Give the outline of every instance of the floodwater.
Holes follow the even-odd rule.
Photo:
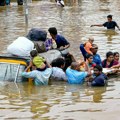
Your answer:
[[[46,30],[50,27],[55,26],[58,30],[59,33],[63,35],[68,39],[71,44],[70,52],[74,54],[77,59],[81,59],[81,55],[79,49],[79,44],[85,42],[89,36],[93,36],[95,39],[95,43],[97,43],[99,47],[99,52],[102,58],[105,58],[105,53],[110,50],[114,52],[116,51],[120,52],[120,31],[108,31],[103,27],[90,27],[91,24],[96,24],[105,23],[107,14],[112,14],[115,21],[120,25],[120,0],[65,0],[66,7],[62,8],[55,4],[54,0],[43,0],[39,1],[28,2],[28,6],[29,10],[28,21],[28,25],[25,24],[24,10],[24,6],[17,6],[17,2],[12,2],[10,6],[6,7],[0,7],[0,53],[5,53],[8,45],[19,36],[25,36],[32,27],[38,27]],[[34,86],[27,83],[18,83],[16,84],[11,82],[9,83],[0,82],[0,120],[14,119],[18,120],[19,119],[29,120],[33,119],[46,120],[102,120],[100,119],[109,120],[119,120],[120,104],[120,77],[114,77],[110,79],[107,87],[94,88],[83,85],[69,85],[65,83],[58,83],[47,86]]]

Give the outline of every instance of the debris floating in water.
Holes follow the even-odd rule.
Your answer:
[[[57,5],[64,7],[65,5],[63,0],[55,0],[57,3]]]

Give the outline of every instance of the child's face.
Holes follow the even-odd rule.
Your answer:
[[[93,62],[93,56],[92,56],[88,58],[88,62],[91,63]]]
[[[93,40],[89,40],[91,44],[95,41]]]
[[[101,73],[97,68],[94,68],[94,72],[95,76],[99,76]]]

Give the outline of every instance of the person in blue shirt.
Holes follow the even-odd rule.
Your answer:
[[[98,48],[99,47],[95,44],[93,44],[91,50],[91,51],[93,54],[93,62],[97,64],[95,65],[98,65],[102,66],[102,63],[101,58],[99,54],[97,54]]]
[[[70,47],[70,43],[61,35],[58,35],[57,30],[55,27],[52,27],[48,29],[49,32],[53,40],[54,39],[56,41],[57,47],[60,51],[64,50]]]
[[[108,29],[116,30],[115,29],[116,26],[120,31],[120,28],[116,22],[114,21],[112,21],[112,15],[108,15],[107,18],[108,21],[103,24],[90,25],[92,26],[91,27],[95,26],[102,27],[103,26],[107,28]]]
[[[83,84],[85,80],[85,78],[91,74],[91,72],[87,64],[85,64],[86,66],[86,71],[80,71],[80,65],[84,63],[72,62],[71,66],[67,68],[66,73],[66,74],[68,81],[69,84]]]
[[[103,73],[102,72],[102,67],[98,65],[97,64],[94,68],[93,79],[91,83],[91,86],[103,86],[107,85],[107,79],[108,79],[106,75]]]

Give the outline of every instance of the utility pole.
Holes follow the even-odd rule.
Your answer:
[[[28,27],[28,0],[24,0],[24,4],[25,16],[25,22]]]

